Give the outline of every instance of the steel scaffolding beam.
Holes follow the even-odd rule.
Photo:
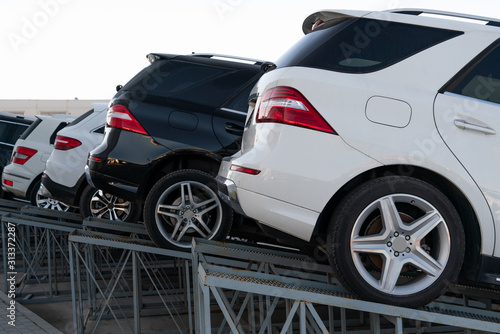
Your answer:
[[[26,303],[70,300],[71,292],[60,289],[60,283],[69,282],[69,262],[67,237],[74,229],[81,228],[81,224],[74,223],[74,215],[62,212],[48,212],[32,207],[24,207],[19,210],[23,214],[17,213],[4,214],[1,219],[4,278],[5,292],[8,288],[8,278],[15,275],[16,283],[16,298]],[[14,266],[7,261],[8,247],[6,242],[15,235],[15,240],[10,244],[15,244],[16,256],[16,265]],[[32,215],[36,211],[36,216]]]
[[[113,319],[116,323],[118,332],[124,333],[131,331],[135,333],[141,333],[141,317],[148,315],[159,315],[167,317],[172,323],[172,332],[185,333],[193,331],[192,316],[192,296],[190,263],[191,255],[187,253],[157,248],[151,241],[142,239],[98,232],[78,230],[69,235],[70,257],[72,280],[74,333],[94,333],[98,328],[101,318]],[[87,288],[88,294],[86,299],[83,292],[82,269],[86,274]],[[114,256],[110,257],[110,251]]]
[[[327,333],[339,328],[342,333],[360,333],[364,331],[372,333],[400,333],[447,332],[461,330],[476,330],[496,333],[500,333],[500,313],[496,305],[491,308],[491,299],[488,307],[473,308],[469,305],[460,305],[461,298],[443,298],[417,310],[369,302],[357,299],[338,286],[329,282],[328,275],[323,280],[319,279],[318,272],[299,260],[287,271],[282,269],[293,259],[293,254],[270,254],[266,260],[266,250],[246,246],[240,250],[238,245],[227,245],[196,239],[193,243],[193,265],[197,265],[195,294],[196,298],[196,328],[198,333],[211,333],[212,331],[238,333],[294,333]],[[214,252],[225,258],[238,257],[245,254],[259,261],[270,261],[269,266],[272,270],[262,270],[264,262],[257,266],[249,265],[247,269],[211,264],[206,261],[208,255],[214,256]],[[214,320],[214,313],[223,313],[223,320]],[[471,296],[478,295],[473,288],[466,291]],[[215,312],[212,304],[214,299],[220,312]],[[282,266],[281,270],[276,270],[278,264]]]
[[[0,209],[4,274],[9,272],[6,243],[10,230],[15,230],[16,236],[17,281],[16,292],[23,302],[72,300],[74,333],[95,333],[103,319],[114,321],[118,332],[140,333],[145,316],[161,316],[170,323],[167,333],[315,333],[441,333],[463,331],[470,333],[474,331],[500,333],[500,291],[454,285],[446,295],[420,309],[409,309],[359,300],[349,293],[334,279],[330,266],[318,263],[299,251],[266,245],[218,242],[194,238],[191,253],[180,252],[157,248],[149,238],[143,224],[118,222],[95,218],[81,220],[80,215],[41,209],[10,201],[0,200]],[[62,283],[70,286],[67,291],[62,289]]]

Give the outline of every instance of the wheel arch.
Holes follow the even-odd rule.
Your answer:
[[[82,174],[77,182],[78,187],[75,195],[74,202],[76,206],[78,206],[80,202],[81,197],[84,189],[85,189],[88,184],[85,174]]]
[[[41,173],[34,178],[33,179],[27,190],[26,194],[26,198],[29,200],[32,192],[34,188],[34,187],[38,181],[41,181],[41,178],[43,173]]]
[[[482,242],[478,219],[471,205],[462,191],[458,188],[450,181],[441,175],[429,170],[420,167],[405,165],[395,165],[376,168],[365,172],[352,179],[337,191],[327,204],[319,217],[313,237],[312,241],[319,244],[326,240],[326,233],[330,218],[342,199],[351,191],[361,185],[374,179],[386,176],[409,176],[431,184],[445,194],[455,207],[462,221],[466,237],[466,253],[463,266],[461,271],[473,270],[479,261],[481,253],[481,246]]]
[[[173,152],[162,157],[154,166],[149,173],[147,180],[140,191],[146,198],[147,194],[147,190],[152,188],[156,182],[164,176],[174,171],[184,169],[194,169],[206,172],[215,176],[218,172],[222,158],[222,157],[211,152],[198,150],[185,150]]]

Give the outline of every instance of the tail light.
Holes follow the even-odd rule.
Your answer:
[[[108,109],[107,116],[107,120],[106,124],[108,127],[121,129],[142,134],[147,134],[147,133],[138,121],[137,121],[126,107],[122,105],[115,105]]]
[[[54,144],[54,149],[61,150],[69,150],[79,146],[82,144],[79,140],[73,138],[62,136],[57,135]]]
[[[241,172],[247,174],[253,175],[257,175],[260,174],[261,171],[259,170],[248,168],[236,165],[231,165],[230,170],[235,171]]]
[[[263,97],[257,113],[256,122],[259,123],[267,122],[287,124],[316,130],[338,135],[335,131],[301,93],[295,89],[288,87],[276,87],[267,91]]]
[[[19,146],[15,149],[15,150],[12,157],[12,162],[18,164],[23,165],[33,156],[37,153],[37,150],[25,147]]]

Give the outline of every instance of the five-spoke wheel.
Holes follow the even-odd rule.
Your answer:
[[[145,224],[151,238],[160,247],[182,250],[190,249],[192,237],[197,237],[217,240],[225,237],[229,231],[232,223],[232,212],[228,206],[219,199],[214,177],[206,173],[196,170],[180,170],[169,174],[158,181],[154,186],[147,197],[144,209],[144,218]]]
[[[458,274],[464,257],[465,239],[463,228],[458,214],[452,204],[439,190],[424,182],[409,177],[384,177],[370,182],[355,190],[345,198],[331,219],[328,242],[330,262],[339,279],[354,292],[360,296],[374,301],[398,305],[416,307],[429,302],[443,293]]]

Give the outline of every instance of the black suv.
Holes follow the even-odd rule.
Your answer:
[[[2,172],[4,167],[10,162],[13,149],[15,143],[23,133],[36,119],[32,117],[27,117],[10,113],[4,112],[0,112],[0,176]],[[3,196],[3,192],[0,186],[0,197]]]
[[[274,67],[272,63],[232,57],[201,54],[184,55],[148,54],[151,65],[140,72],[123,87],[117,86],[118,91],[110,103],[107,118],[105,137],[101,145],[90,152],[87,168],[87,177],[95,187],[131,201],[144,204],[144,222],[151,238],[161,247],[177,249],[188,249],[193,236],[215,239],[221,239],[227,235],[232,224],[233,214],[230,208],[218,198],[215,180],[222,157],[234,154],[239,150],[251,89],[263,73]]]

